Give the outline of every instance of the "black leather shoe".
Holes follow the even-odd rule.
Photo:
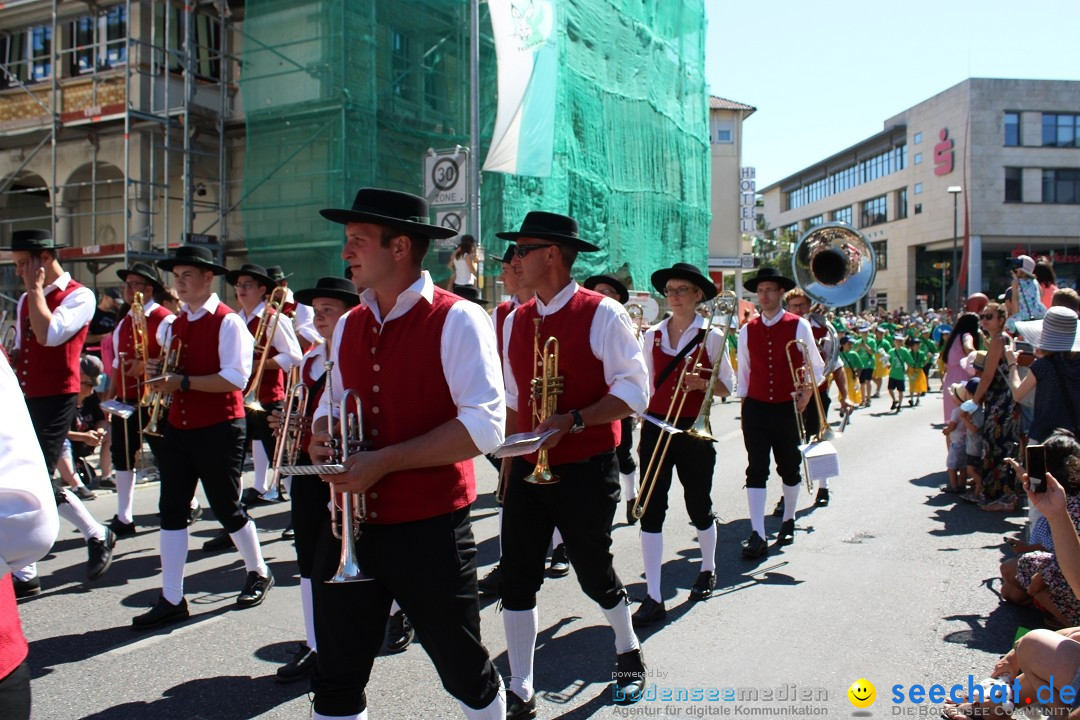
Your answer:
[[[499,585],[501,577],[500,566],[497,564],[482,578],[478,582],[478,594],[483,597],[499,597]]]
[[[404,611],[400,610],[389,618],[386,646],[388,652],[393,653],[403,652],[411,643],[415,636],[415,632]]]
[[[189,610],[185,599],[181,599],[180,603],[176,605],[168,602],[164,597],[160,595],[155,605],[147,612],[132,619],[132,630],[144,630],[181,621],[189,617]]]
[[[767,556],[768,552],[768,546],[765,540],[754,530],[748,539],[742,543],[742,557],[745,559],[755,559]]]
[[[650,596],[646,595],[640,606],[632,615],[632,623],[634,627],[645,627],[667,616],[664,602],[658,602]]]
[[[642,697],[645,684],[645,667],[641,650],[640,649],[617,655],[617,664],[614,695],[616,704],[624,705],[638,702]]]
[[[551,557],[551,562],[548,571],[551,578],[560,578],[566,576],[569,572],[570,567],[566,548],[564,543],[560,543],[553,551]]]
[[[40,579],[36,576],[28,580],[20,580],[13,577],[13,582],[15,597],[19,599],[39,595],[41,591]]]
[[[203,514],[203,509],[198,505],[193,508],[189,508],[189,514],[187,524],[189,527],[202,518]]]
[[[772,512],[773,517],[782,517],[784,514],[784,500],[782,496]]]
[[[794,519],[784,521],[779,532],[777,542],[780,545],[790,545],[794,542],[795,526]]]
[[[286,540],[291,540],[295,539],[295,530],[291,523],[283,530],[281,537]]]
[[[101,540],[92,539],[87,541],[88,552],[87,575],[88,579],[96,579],[105,573],[111,565],[113,552],[116,542],[116,535],[106,526],[105,531],[105,538]]]
[[[208,540],[202,546],[202,550],[208,552],[213,552],[231,548],[233,544],[231,537],[225,530],[221,530],[219,534]]]
[[[710,571],[701,571],[690,592],[690,599],[696,601],[703,600],[711,597],[716,585],[716,578],[714,573]]]
[[[522,700],[514,691],[507,690],[507,705],[506,716],[507,720],[529,720],[537,716],[535,692],[528,701]]]
[[[275,583],[273,575],[269,573],[266,577],[262,577],[253,571],[249,571],[247,575],[243,589],[237,598],[236,605],[242,608],[247,608],[256,606],[262,603],[266,595]]]
[[[133,536],[137,533],[137,529],[134,523],[125,523],[120,520],[117,514],[108,522],[108,528],[118,537],[128,537]]]
[[[633,507],[636,500],[632,499],[626,501],[626,521],[628,526],[632,526],[636,524],[638,520],[635,516],[633,512]]]
[[[819,488],[815,500],[815,505],[819,507],[825,507],[829,505],[829,490],[826,488]]]
[[[317,657],[316,652],[305,645],[301,644],[291,660],[276,671],[275,681],[281,683],[288,683],[303,679],[310,675],[315,666]]]
[[[115,475],[111,475],[108,477],[102,478],[96,482],[96,487],[105,489],[116,490]]]

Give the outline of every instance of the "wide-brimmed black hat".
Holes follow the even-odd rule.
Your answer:
[[[510,264],[514,256],[516,249],[516,245],[512,244],[507,247],[501,260],[502,264]]]
[[[603,274],[591,276],[582,283],[587,290],[594,290],[598,284],[606,284],[615,289],[618,295],[618,299],[621,304],[625,304],[629,299],[629,292],[625,285],[612,275]]]
[[[293,275],[293,273],[285,274],[281,266],[276,265],[266,267],[267,275],[276,283],[286,280]]]
[[[502,239],[516,241],[520,238],[532,238],[542,240],[549,240],[555,243],[567,246],[582,252],[592,252],[599,251],[599,247],[580,238],[578,234],[578,226],[576,220],[568,216],[540,211],[532,211],[527,214],[518,231],[514,232],[500,232],[495,235]]]
[[[699,269],[690,263],[676,263],[672,267],[655,271],[651,277],[651,283],[660,294],[664,294],[666,284],[669,279],[677,279],[686,280],[692,283],[702,290],[705,300],[710,300],[718,294],[717,288],[711,279],[701,273]]]
[[[343,301],[348,307],[357,306],[360,302],[360,297],[351,281],[347,279],[333,276],[327,276],[318,279],[315,287],[300,290],[294,293],[296,303],[312,306],[314,300],[320,298],[329,298]]]
[[[797,286],[795,281],[782,275],[778,270],[769,267],[760,269],[754,277],[744,282],[744,288],[750,292],[755,292],[759,283],[763,281],[771,281],[776,282],[785,292],[792,289]]]
[[[66,244],[56,243],[49,230],[41,229],[30,229],[12,231],[10,246],[1,248],[0,250],[21,251],[52,250],[68,246]]]
[[[130,268],[115,271],[119,278],[124,282],[130,276],[134,275],[143,279],[152,285],[155,291],[159,291],[164,290],[164,286],[156,270],[148,264],[140,262],[134,262]]]
[[[458,234],[458,230],[434,225],[430,223],[428,203],[424,198],[407,193],[373,188],[364,188],[358,191],[350,209],[324,209],[319,211],[323,217],[333,222],[344,224],[355,222],[368,223],[399,229],[431,238],[449,238]]]
[[[228,271],[226,275],[227,282],[231,285],[235,285],[241,276],[247,276],[251,277],[262,285],[268,290],[272,289],[276,284],[274,280],[263,266],[251,263],[245,263],[239,269]]]
[[[209,248],[198,245],[184,245],[177,248],[173,256],[156,262],[157,267],[166,272],[170,272],[177,266],[189,266],[211,271],[216,275],[221,275],[229,272],[227,268],[214,262],[214,255]]]
[[[486,306],[489,302],[481,298],[479,289],[474,286],[459,286],[455,288],[456,294],[465,299],[482,306]]]

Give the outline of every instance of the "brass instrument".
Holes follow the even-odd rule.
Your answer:
[[[258,357],[258,363],[254,370],[244,397],[245,408],[262,413],[264,409],[258,399],[258,394],[266,361],[273,347],[273,340],[282,314],[281,310],[287,294],[287,289],[283,287],[276,287],[267,299],[254,336],[254,357]]]
[[[711,431],[711,410],[714,391],[719,369],[727,352],[728,337],[731,327],[731,319],[738,308],[738,297],[733,291],[726,291],[719,294],[714,300],[713,313],[718,313],[723,323],[723,328],[719,349],[720,355],[713,364],[705,390],[705,398],[694,424],[686,433],[690,436],[711,442],[717,442]]]
[[[331,527],[335,538],[341,540],[340,562],[337,571],[326,583],[335,584],[369,581],[373,579],[366,574],[360,566],[356,555],[355,542],[362,532],[361,528],[366,519],[366,494],[340,493],[342,507],[338,511],[336,493],[332,493],[330,505]],[[359,451],[363,438],[360,397],[348,388],[343,394],[339,408],[339,435],[332,445],[338,455],[337,460],[343,465],[353,452]],[[333,427],[333,405],[330,401],[330,368],[328,368],[326,392],[330,406],[329,427]],[[350,399],[355,412],[350,414]]]
[[[640,341],[642,332],[642,324],[644,320],[644,308],[638,303],[628,303],[625,307],[634,329],[635,339]]]
[[[802,390],[808,388],[812,394],[819,417],[819,427],[816,435],[808,439],[810,444],[819,443],[825,441],[825,433],[828,426],[824,409],[810,362],[806,343],[799,339],[795,339],[788,342],[785,346],[785,354],[791,374],[795,389],[792,395],[794,401]],[[796,401],[795,412],[800,443],[806,438],[806,432],[802,414]],[[790,352],[793,345],[797,345],[803,359],[801,366],[796,366],[792,359]],[[805,480],[808,492],[813,492],[813,480],[809,472],[804,472]]]
[[[157,437],[162,436],[163,428],[158,428],[171,401],[172,395],[156,389],[151,385],[151,391],[148,397],[149,417],[142,434]],[[163,346],[159,361],[161,366],[160,371],[162,375],[178,371],[183,345],[182,339],[171,335],[168,342]]]
[[[150,394],[150,388],[145,383],[147,377],[146,372],[146,366],[148,359],[147,323],[143,301],[143,294],[135,291],[130,310],[135,359],[143,365],[143,371],[140,383],[142,387],[140,398],[137,404],[145,407]],[[121,368],[125,367],[122,362]]]
[[[660,433],[647,466],[640,479],[638,495],[631,508],[631,513],[638,519],[642,518],[650,501],[667,454],[672,436],[678,432],[673,430],[675,421],[680,417],[689,393],[684,387],[687,376],[701,367],[701,361],[706,355],[707,338],[711,330],[716,309],[721,297],[728,298],[728,293],[714,297],[709,303],[703,337],[696,352],[689,354],[685,357],[676,386],[661,426],[664,431]],[[711,404],[711,396],[707,392],[702,411]],[[718,358],[716,366],[720,364],[722,358]]]
[[[3,329],[2,339],[0,342],[9,358],[12,357],[16,349],[17,331],[16,325],[12,324]]]
[[[541,318],[536,318],[534,340],[534,376],[531,381],[533,416],[537,425],[556,413],[557,396],[563,392],[564,378],[559,373],[559,343],[557,338],[549,337],[545,342],[541,351],[539,341],[540,327],[542,322]],[[548,461],[548,453],[545,448],[538,451],[536,466],[533,472],[525,478],[526,482],[539,485],[556,483],[560,480],[551,472]],[[540,376],[535,375],[540,367]]]
[[[281,424],[276,431],[277,437],[274,455],[270,468],[271,476],[268,482],[268,489],[264,497],[271,500],[277,500],[281,494],[281,479],[288,476],[281,473],[281,467],[283,462],[287,465],[295,465],[301,449],[301,442],[304,434],[309,394],[308,387],[299,379],[299,367],[295,367],[290,375],[291,381],[285,400],[284,412]]]

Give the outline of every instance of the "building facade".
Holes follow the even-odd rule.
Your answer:
[[[752,168],[744,173],[742,163],[743,122],[757,110],[752,106],[711,95],[709,99],[709,113],[711,192],[710,196],[712,216],[709,231],[709,273],[720,284],[725,272],[736,276],[735,287],[742,288],[743,257],[749,257],[750,251],[749,243],[743,240],[746,230],[743,221],[744,207],[749,207],[750,232],[753,232],[753,212],[754,198]],[[750,194],[750,203],[743,203],[744,187]]]
[[[891,308],[937,307],[951,304],[953,279],[959,282],[959,296],[981,291],[995,297],[1010,282],[1005,259],[1020,254],[1052,259],[1061,286],[1076,287],[1080,274],[1080,82],[970,78],[884,121],[883,131],[761,190],[768,227],[794,238],[820,222],[839,220],[858,228],[876,250],[878,271],[869,303]],[[958,261],[953,263],[954,244]]]

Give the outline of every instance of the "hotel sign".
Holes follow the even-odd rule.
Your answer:
[[[740,194],[739,209],[740,232],[746,234],[756,233],[756,169],[752,167],[743,167],[741,170],[739,190]]]

